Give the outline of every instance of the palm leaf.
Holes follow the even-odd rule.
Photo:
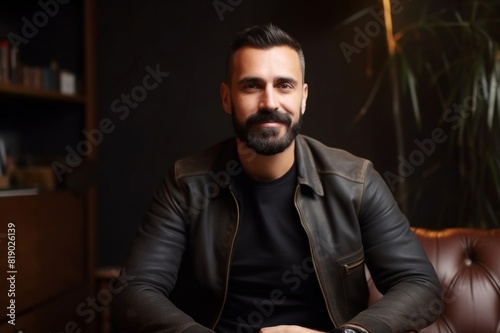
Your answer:
[[[362,118],[370,109],[379,92],[386,88],[384,79],[389,72],[393,91],[392,109],[396,124],[400,124],[401,106],[404,96],[409,104],[416,129],[421,130],[423,121],[421,98],[426,95],[420,92],[421,87],[431,87],[436,100],[436,108],[442,112],[435,114],[438,126],[445,126],[444,113],[452,109],[462,109],[462,113],[452,114],[459,118],[449,126],[448,137],[449,150],[445,155],[431,157],[435,160],[431,166],[418,174],[426,175],[427,170],[433,171],[427,174],[429,185],[423,185],[424,181],[416,181],[416,186],[408,186],[408,192],[398,194],[400,198],[415,200],[408,207],[414,210],[428,193],[436,192],[436,184],[429,180],[438,176],[439,166],[454,165],[460,184],[460,189],[457,193],[444,191],[443,205],[438,212],[441,225],[448,225],[445,217],[451,206],[455,208],[458,225],[470,226],[475,222],[486,225],[499,226],[500,220],[500,192],[500,105],[500,35],[500,3],[495,0],[471,1],[465,5],[445,8],[436,12],[431,12],[430,0],[424,2],[419,18],[394,32],[397,53],[387,58],[365,102],[355,117],[356,121]],[[340,26],[349,24],[359,19],[372,10],[371,6],[341,22]],[[395,127],[399,155],[404,150],[402,129]]]

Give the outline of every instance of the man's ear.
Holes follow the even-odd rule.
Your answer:
[[[226,82],[222,82],[220,88],[220,92],[222,104],[223,108],[226,113],[231,114],[231,110],[232,110],[231,106],[231,102],[230,89]]]
[[[303,87],[302,106],[301,104],[302,108],[301,110],[302,114],[304,114],[306,110],[306,105],[308,94],[308,84],[304,83],[303,86]]]

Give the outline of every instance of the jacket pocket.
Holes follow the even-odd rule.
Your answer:
[[[350,314],[356,314],[365,309],[368,305],[368,290],[364,266],[365,260],[363,247],[362,248],[337,260],[338,270],[340,275],[343,288],[342,288],[344,295],[344,305]]]
[[[350,275],[356,272],[362,268],[364,268],[364,250],[361,248],[362,249],[358,250],[351,254],[338,259],[338,263],[343,271],[346,275]]]

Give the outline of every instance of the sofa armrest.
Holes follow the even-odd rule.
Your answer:
[[[456,333],[496,332],[500,326],[500,229],[484,230],[468,228],[457,228],[435,231],[419,228],[412,228],[423,247],[434,267],[441,283],[445,307],[443,312],[435,323],[420,332],[423,333],[441,333],[445,332]],[[383,296],[378,292],[367,270],[367,279],[370,291],[370,305]],[[430,304],[427,312],[421,313],[422,316],[438,312],[443,309],[432,308],[439,305],[435,304]]]

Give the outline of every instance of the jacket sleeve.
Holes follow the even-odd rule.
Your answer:
[[[121,271],[121,276],[115,289],[116,293],[111,304],[113,324],[123,332],[138,332],[193,333],[214,332],[197,323],[190,317],[175,306],[169,299],[169,295],[175,284],[181,260],[185,249],[187,228],[185,207],[179,185],[175,179],[174,169],[172,169],[157,190],[144,220],[139,229],[128,257]]]
[[[350,322],[361,326],[372,333],[417,331],[431,324],[441,312],[443,307],[440,284],[435,271],[427,256],[416,237],[411,230],[408,221],[399,208],[387,186],[381,177],[373,168],[372,164],[368,163],[359,216],[366,263],[377,288],[384,296],[377,302],[351,320]]]

